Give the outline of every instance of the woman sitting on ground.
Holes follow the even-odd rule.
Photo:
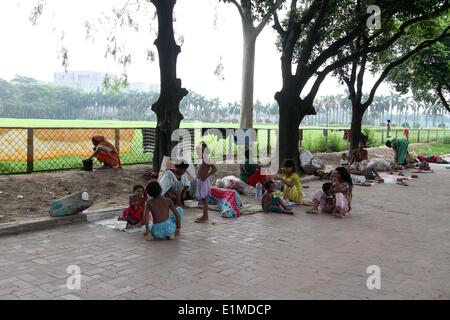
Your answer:
[[[104,136],[97,135],[92,138],[92,142],[94,146],[94,152],[89,159],[93,159],[95,157],[99,162],[103,163],[103,168],[121,168],[121,164],[119,154],[116,148],[110,142],[106,141]]]
[[[261,175],[261,166],[255,163],[255,164],[251,163],[250,158],[250,150],[246,148],[245,153],[245,162],[240,167],[240,179],[247,184],[255,188],[258,182],[262,184],[267,180],[267,176],[263,175]]]
[[[319,206],[323,211],[325,209],[327,213],[331,213],[336,216],[342,218],[346,216],[350,213],[351,209],[352,193],[353,185],[352,181],[351,176],[347,169],[343,167],[338,167],[333,173],[333,179],[332,192],[334,195],[334,205],[331,207],[328,206],[325,200],[329,195],[322,190],[317,191],[314,195],[313,204],[313,208],[306,213],[313,214],[319,214],[318,210]]]
[[[187,168],[189,167],[189,164],[182,162],[176,165],[174,170],[167,170],[164,172],[159,180],[162,190],[161,195],[164,197],[170,198],[177,206],[181,205],[187,198],[187,192],[190,186],[189,181],[186,175]]]

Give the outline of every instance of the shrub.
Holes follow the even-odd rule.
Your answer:
[[[437,126],[440,128],[446,128],[446,125],[443,123],[442,123]]]
[[[363,133],[367,138],[367,145],[373,147],[371,146],[375,146],[377,142],[375,135],[375,131],[369,128],[363,128]]]

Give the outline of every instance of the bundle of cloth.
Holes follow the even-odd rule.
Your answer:
[[[301,148],[299,148],[299,155],[301,167],[305,173],[312,175],[313,174],[318,170],[324,170],[325,166],[323,162],[318,158],[314,156],[311,152],[305,149]]]
[[[215,187],[211,187],[211,194],[207,202],[211,205],[216,205],[224,218],[237,218],[241,216],[241,210],[242,204],[240,196],[237,191],[230,189],[224,189]]]
[[[449,162],[441,157],[439,156],[426,156],[420,155],[416,158],[421,162],[431,163],[440,164],[449,164]]]
[[[240,179],[234,176],[225,176],[224,178],[218,179],[216,180],[215,185],[219,188],[231,189],[235,190],[241,194],[249,195],[250,196],[254,196],[256,192],[255,187],[253,187],[246,183]]]

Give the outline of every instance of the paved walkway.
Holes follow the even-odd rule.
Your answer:
[[[425,298],[450,299],[450,171],[442,168],[436,174],[421,174],[417,181],[412,181],[408,187],[380,185],[369,188],[357,187],[354,193],[354,210],[352,218],[342,220],[326,215],[312,216],[304,214],[305,208],[298,209],[295,217],[259,214],[234,220],[215,218],[216,224],[200,225],[192,223],[196,213],[188,212],[181,236],[177,241],[146,242],[138,234],[129,234],[107,229],[93,224],[82,224],[15,236],[0,238],[0,299],[270,299],[412,299]],[[67,268],[71,264],[82,268],[81,290],[70,290],[66,288]],[[373,264],[381,268],[381,290],[367,289],[367,268]],[[305,191],[310,194],[321,184],[311,183],[312,188]]]

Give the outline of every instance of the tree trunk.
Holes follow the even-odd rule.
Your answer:
[[[256,42],[257,34],[251,22],[247,22],[243,18],[243,54],[242,77],[241,106],[240,128],[253,128],[253,111],[254,103],[253,105],[254,93],[254,78],[255,62]]]
[[[164,156],[170,156],[172,149],[178,142],[171,142],[171,135],[178,128],[183,117],[179,109],[180,101],[188,94],[187,90],[181,87],[181,80],[177,78],[177,58],[182,49],[177,45],[174,38],[173,19],[173,10],[177,0],[151,0],[156,8],[158,19],[158,36],[155,42],[158,52],[160,68],[161,87],[159,99],[151,108],[157,116],[156,138],[155,149],[153,159],[153,170],[159,172]]]
[[[275,99],[278,102],[280,111],[279,116],[278,149],[278,159],[280,166],[285,159],[293,159],[295,162],[297,171],[300,171],[299,147],[299,127],[301,122],[306,115],[307,114],[303,111],[307,109],[297,103],[299,99],[293,89],[288,89],[284,88],[282,91],[276,94]]]
[[[353,152],[352,152],[358,145],[361,139],[362,127],[362,121],[366,110],[362,104],[357,102],[352,102],[352,109],[351,132],[351,140],[349,152],[350,159],[352,156]]]

